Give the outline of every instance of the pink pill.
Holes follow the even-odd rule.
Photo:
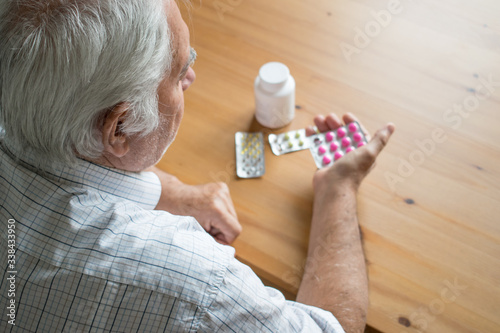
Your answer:
[[[324,165],[328,165],[331,161],[331,160],[328,156],[324,156],[323,159],[323,163]]]
[[[345,129],[341,127],[341,129],[340,127],[337,131],[337,135],[339,138],[343,138],[346,134],[346,133]]]
[[[320,146],[318,149],[318,153],[321,155],[322,155],[326,152],[326,148],[324,146]]]
[[[352,132],[356,132],[358,128],[358,125],[357,127],[356,123],[353,122],[349,124],[348,127],[349,131]]]
[[[348,138],[346,137],[342,139],[342,146],[345,147],[349,147],[351,144],[351,140]]]
[[[326,141],[327,142],[331,142],[334,138],[334,134],[333,132],[329,132],[325,135]]]
[[[337,150],[339,146],[338,145],[336,142],[332,142],[330,145],[330,151],[333,152]]]
[[[366,143],[362,141],[360,142],[359,142],[357,146],[359,147],[357,148],[364,146],[365,144]]]
[[[355,149],[351,146],[346,149],[346,153],[348,153],[354,150]]]
[[[334,156],[335,161],[336,160],[340,159],[343,155],[340,151],[337,151]]]
[[[356,142],[360,142],[362,139],[362,137],[360,133],[358,132],[357,132],[353,134],[353,140]]]

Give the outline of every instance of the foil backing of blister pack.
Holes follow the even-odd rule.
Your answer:
[[[254,178],[261,177],[265,172],[264,145],[263,134],[259,132],[252,133],[246,132],[237,132],[235,135],[236,159],[236,172],[238,177],[243,178]]]

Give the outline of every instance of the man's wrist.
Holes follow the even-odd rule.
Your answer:
[[[315,200],[321,200],[325,199],[329,201],[335,200],[339,198],[339,197],[352,196],[356,197],[359,186],[359,182],[356,181],[349,177],[336,177],[332,179],[320,175],[315,175],[314,182],[314,190]]]
[[[159,201],[155,209],[158,210],[164,210],[169,212],[175,214],[183,215],[184,212],[180,209],[183,205],[179,205],[179,201],[181,198],[183,190],[186,185],[182,182],[176,177],[154,166],[144,171],[154,172],[159,179],[162,187],[161,194]]]
[[[162,185],[162,188],[168,188],[172,186],[177,186],[184,185],[177,177],[162,170],[155,166],[154,166],[144,171],[149,171],[155,173],[158,177],[159,178]]]

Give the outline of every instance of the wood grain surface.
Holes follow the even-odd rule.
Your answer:
[[[158,166],[191,184],[222,181],[229,185],[243,231],[234,245],[239,259],[252,267],[265,282],[282,290],[289,299],[296,294],[305,262],[313,199],[312,176],[316,169],[311,154],[306,151],[275,157],[266,144],[266,174],[260,179],[236,179],[234,135],[237,131],[263,131],[266,135],[306,127],[315,114],[354,112],[371,132],[390,120],[397,125],[396,133],[360,189],[358,207],[369,271],[370,289],[369,325],[384,332],[500,332],[500,22],[500,2],[492,0],[464,1],[386,0],[273,0],[193,0],[191,10],[182,10],[191,31],[191,44],[199,52],[195,68],[197,80],[187,92],[184,119],[177,138]],[[296,81],[296,117],[290,125],[276,132],[263,128],[254,119],[253,82],[261,65],[270,61],[280,61],[288,66]]]

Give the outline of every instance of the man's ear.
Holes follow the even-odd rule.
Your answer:
[[[102,129],[102,142],[104,147],[104,151],[109,153],[119,158],[123,157],[129,150],[129,145],[128,138],[122,131],[121,126],[125,118],[130,105],[129,103],[121,102],[113,107],[111,111],[105,116]]]

